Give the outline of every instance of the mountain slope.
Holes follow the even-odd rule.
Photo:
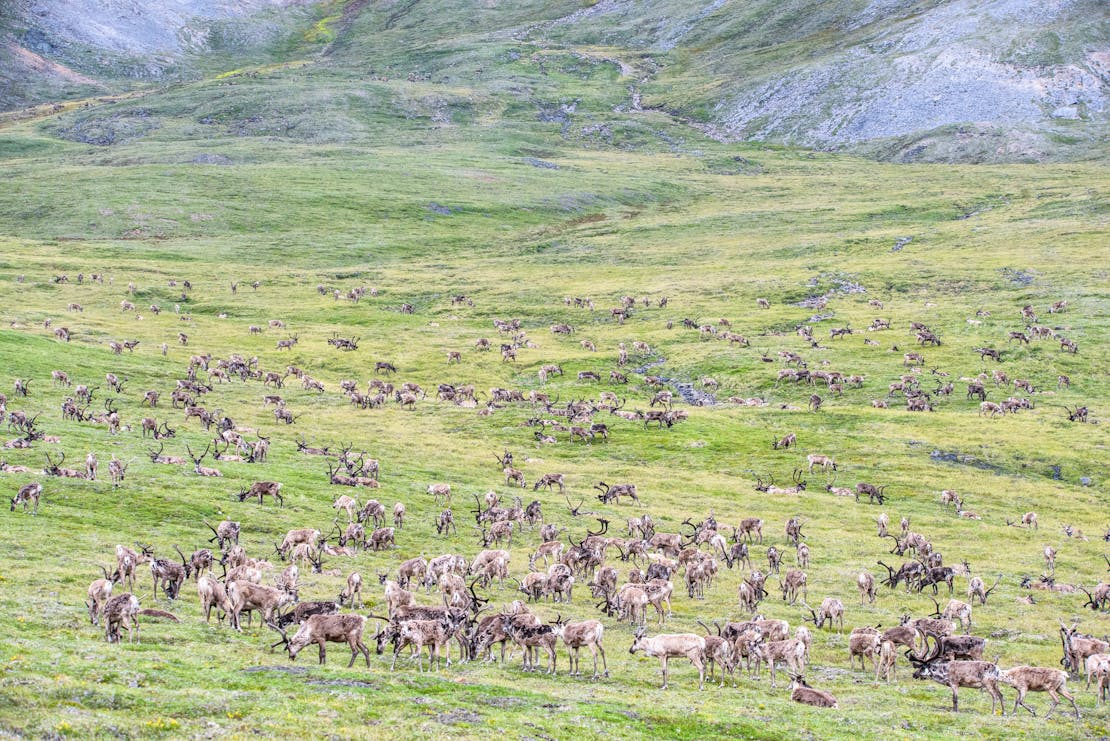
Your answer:
[[[1014,0],[897,3],[846,1],[828,3],[723,1],[638,3],[607,0],[546,26],[536,35],[565,42],[632,48],[657,57],[664,71],[645,86],[648,100],[711,124],[724,137],[782,141],[814,147],[857,146],[866,142],[873,150],[899,136],[907,148],[938,137],[961,142],[965,154],[981,154],[974,139],[979,132],[1002,132],[1001,157],[1040,159],[1067,148],[1061,137],[1075,138],[1074,155],[1105,133],[1110,99],[1110,5],[1095,1],[1049,2]],[[942,131],[961,124],[961,131]],[[932,145],[942,155],[952,152]]]
[[[7,110],[56,98],[73,98],[95,91],[118,90],[137,85],[193,78],[213,69],[222,71],[241,63],[264,63],[280,56],[287,48],[290,35],[310,26],[323,5],[305,0],[161,0],[141,3],[130,0],[16,0],[0,8],[0,82],[0,108]]]
[[[551,54],[570,54],[587,63],[615,62],[620,72],[612,81],[625,109],[658,108],[701,127],[716,138],[772,141],[823,149],[846,149],[895,160],[1039,161],[1100,156],[1110,127],[1110,4],[1096,0],[927,0],[920,2],[845,0],[816,4],[795,0],[606,0],[574,6],[542,0],[509,3],[498,0],[410,0],[303,2],[292,0],[164,0],[136,5],[123,0],[66,2],[21,0],[0,14],[7,51],[0,51],[1,106],[9,109],[32,102],[88,94],[93,80],[102,89],[120,89],[144,82],[194,78],[241,67],[308,57],[349,73],[399,73],[466,85],[479,95],[518,99],[519,73],[505,79],[489,72],[511,55],[540,61],[523,84],[531,90],[554,87],[542,62]],[[87,79],[78,85],[58,70],[25,62],[28,53]]]

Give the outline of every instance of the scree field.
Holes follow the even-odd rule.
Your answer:
[[[611,50],[466,35],[466,18],[447,16],[463,36],[448,50],[427,39],[334,42],[341,19],[325,17],[256,66],[208,70],[201,80],[10,114],[0,124],[0,387],[6,397],[4,441],[33,437],[30,447],[5,446],[0,486],[8,498],[32,480],[44,487],[37,514],[5,511],[0,550],[0,733],[12,737],[224,737],[270,736],[512,738],[1045,738],[1106,736],[1109,713],[1078,673],[1068,682],[1082,719],[1065,702],[1047,722],[1044,692],[1026,698],[1039,714],[1010,715],[1016,690],[1003,684],[1007,716],[991,715],[988,694],[964,688],[955,714],[947,687],[917,679],[900,648],[893,682],[849,664],[849,630],[943,611],[950,593],[879,586],[876,602],[861,604],[856,575],[913,560],[876,533],[881,512],[899,537],[902,517],[957,569],[952,597],[968,601],[965,564],[995,590],[973,609],[972,629],[1000,667],[1061,665],[1060,621],[1101,637],[1110,627],[1081,591],[1022,588],[1022,578],[1094,589],[1106,574],[1110,312],[1107,252],[1110,184],[1104,164],[906,165],[772,146],[720,143],[627,91],[640,59]],[[601,619],[610,676],[594,682],[588,650],[580,677],[568,676],[567,649],[559,643],[557,675],[522,671],[519,649],[503,664],[476,659],[421,673],[406,648],[391,673],[392,650],[374,653],[378,619],[367,621],[370,667],[334,642],[322,667],[311,645],[292,663],[257,616],[241,633],[201,612],[193,578],[169,601],[141,563],[133,590],[144,609],[167,610],[179,620],[141,614],[141,643],[109,643],[84,606],[89,583],[116,567],[116,546],[150,545],[161,559],[210,547],[207,522],[240,521],[246,554],[273,563],[261,579],[271,585],[284,567],[274,548],[290,528],[318,528],[334,549],[348,516],[331,505],[342,494],[407,510],[393,549],[322,556],[320,573],[301,562],[299,600],[335,599],[352,571],[364,578],[362,614],[386,614],[380,578],[408,559],[456,552],[472,560],[483,547],[474,512],[485,492],[542,504],[543,522],[557,524],[566,550],[608,521],[607,537],[628,538],[627,518],[650,514],[656,533],[681,533],[712,515],[731,548],[741,518],[763,518],[763,541],[750,544],[751,566],[720,567],[701,598],[688,596],[684,567],[673,572],[673,611],[662,628],[649,604],[648,636],[748,618],[737,589],[775,546],[784,556],[757,611],[813,634],[805,679],[839,699],[835,710],[792,703],[787,669],[709,681],[701,692],[689,660],[671,660],[669,689],[661,690],[660,660],[629,652],[636,626],[604,614],[580,573],[570,602],[529,604],[544,621]],[[266,462],[213,460],[210,431],[170,401],[193,356],[211,357],[195,379],[211,388],[195,400],[250,441],[271,439]],[[836,596],[845,606],[843,630],[805,623],[809,609],[783,600],[778,581],[798,563],[785,523],[801,519],[810,607]],[[515,525],[508,581],[474,587],[492,615],[518,597],[540,529]],[[379,489],[330,485],[328,471],[345,445],[380,462]],[[339,384],[352,379],[361,395],[371,380],[422,387],[412,405],[353,406]],[[62,417],[78,383],[94,390],[85,417],[117,411],[122,429]],[[152,463],[144,416],[175,429],[162,454],[187,457],[184,466]],[[433,483],[450,483],[457,533],[437,535]],[[284,507],[235,497],[257,480],[281,482]],[[49,459],[80,471],[90,450],[101,464],[96,480],[43,475]],[[1032,407],[985,414],[967,386],[982,377],[988,402],[1027,399]],[[883,505],[827,492],[863,482],[886,487]],[[635,484],[640,501],[599,502],[600,482]],[[475,403],[438,398],[439,384],[474,385]],[[527,487],[509,486],[496,459],[508,450]],[[211,373],[237,353],[259,377]],[[928,394],[928,411],[911,411],[896,383]],[[564,473],[567,494],[532,486],[545,473]],[[807,454],[835,457],[837,472],[808,471]],[[570,426],[607,425],[608,436],[570,439]],[[264,395],[280,395],[294,422],[279,424]],[[221,478],[196,476],[187,447],[219,471]],[[634,563],[620,560],[617,543],[605,555],[624,583]],[[671,410],[673,427],[623,413]],[[441,591],[412,585],[418,603],[443,604]],[[941,505],[942,489],[960,493],[965,516]],[[118,488],[107,477],[112,456],[128,465]],[[818,374],[814,383],[778,379],[787,368]],[[781,488],[805,480],[802,493],[757,492],[772,480]],[[589,421],[567,419],[569,402],[593,409]],[[940,343],[920,344],[910,323],[924,324]],[[33,435],[8,424],[20,412],[34,419]],[[496,401],[493,388],[521,391],[525,401]],[[332,337],[357,338],[357,350],[336,350]],[[261,381],[267,370],[286,376],[283,389]],[[775,450],[771,442],[793,432],[797,444]],[[306,456],[297,439],[334,455]],[[623,324],[610,312],[635,298]],[[65,371],[74,386],[52,383],[52,371]],[[287,366],[323,385],[310,390]],[[1039,529],[1017,526],[1032,510]],[[118,354],[109,343],[138,341]],[[1086,424],[1068,413],[1086,406]]]

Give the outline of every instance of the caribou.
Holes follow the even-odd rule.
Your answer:
[[[662,661],[663,683],[661,689],[668,689],[668,659],[686,657],[699,671],[699,690],[704,690],[706,651],[706,643],[704,637],[689,633],[677,634],[660,634],[651,638],[646,637],[646,628],[640,627],[635,633],[633,642],[629,649],[630,655],[642,650],[648,657],[657,657]]]

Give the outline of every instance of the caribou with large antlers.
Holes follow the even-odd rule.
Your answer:
[[[1003,681],[1002,674],[995,663],[981,660],[963,661],[945,660],[940,652],[939,643],[932,655],[920,659],[908,650],[904,653],[914,668],[914,679],[930,679],[950,688],[953,700],[953,712],[958,711],[958,689],[962,687],[975,689],[986,690],[992,701],[992,716],[997,704],[1004,714],[1005,710],[1003,698],[998,687],[999,682]]]
[[[62,467],[66,457],[64,451],[62,451],[59,460],[55,462],[48,451],[44,454],[48,462],[41,472],[45,475],[50,475],[64,478],[85,479],[85,473],[74,469]]]
[[[211,446],[210,442],[202,454],[198,457],[194,454],[190,447],[186,445],[188,454],[194,465],[194,471],[196,475],[204,477],[222,477],[223,474],[218,470],[213,468],[205,467],[201,465],[204,458],[208,455]]]
[[[603,480],[593,487],[602,493],[597,496],[601,502],[619,504],[621,496],[629,497],[638,504],[642,504],[638,496],[636,485],[627,483],[611,485],[606,484]]]

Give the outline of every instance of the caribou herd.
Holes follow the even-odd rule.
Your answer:
[[[466,662],[507,663],[518,652],[523,671],[557,675],[562,650],[572,676],[581,676],[580,651],[590,651],[592,681],[610,677],[605,634],[629,625],[628,652],[660,660],[663,690],[670,686],[670,659],[686,660],[697,670],[699,690],[709,681],[736,686],[745,675],[754,683],[766,668],[773,689],[785,667],[791,699],[817,708],[841,708],[833,694],[808,685],[813,643],[847,630],[847,662],[881,682],[895,682],[900,655],[912,677],[947,686],[956,711],[961,688],[985,691],[1004,714],[1009,692],[1015,714],[1030,692],[1046,692],[1052,700],[1047,716],[1065,699],[1079,716],[1068,678],[1084,677],[1100,704],[1110,692],[1110,643],[1079,631],[1079,622],[1060,620],[1061,667],[1001,666],[995,636],[973,635],[973,615],[992,609],[1002,583],[1020,590],[1029,605],[1038,589],[1072,595],[1072,609],[1100,617],[1110,606],[1110,584],[1072,585],[1055,582],[1057,549],[1046,546],[1041,577],[981,573],[957,553],[943,553],[905,517],[893,528],[888,513],[906,495],[882,481],[858,480],[830,440],[824,452],[797,453],[815,442],[783,429],[769,434],[775,455],[794,456],[789,485],[778,484],[772,471],[751,474],[757,483],[729,514],[658,511],[651,497],[662,481],[592,480],[521,461],[505,449],[488,470],[489,485],[520,493],[509,498],[442,480],[425,481],[407,502],[385,503],[384,465],[352,444],[333,440],[322,446],[280,431],[303,420],[281,394],[292,376],[306,393],[325,395],[367,414],[392,407],[402,415],[433,404],[516,419],[520,446],[592,448],[629,435],[662,435],[678,424],[697,424],[672,380],[630,368],[630,356],[653,357],[658,350],[641,341],[620,345],[615,368],[582,370],[566,388],[609,387],[565,400],[545,388],[565,374],[560,364],[543,361],[530,388],[490,388],[446,380],[431,387],[398,379],[405,369],[392,360],[374,360],[370,382],[318,380],[293,364],[270,370],[248,353],[189,355],[173,388],[132,390],[126,375],[107,373],[105,391],[73,370],[55,369],[50,393],[37,378],[15,378],[12,399],[0,393],[0,419],[15,436],[3,448],[38,467],[0,462],[0,472],[34,478],[15,487],[10,509],[46,517],[61,480],[97,482],[99,458],[90,451],[82,468],[67,467],[60,437],[43,432],[56,418],[34,401],[60,389],[61,421],[102,426],[106,436],[127,436],[133,428],[118,406],[130,391],[149,412],[134,428],[159,446],[146,448],[150,464],[176,468],[183,486],[192,478],[224,479],[230,463],[265,469],[273,442],[288,462],[313,469],[320,486],[336,492],[329,506],[301,506],[305,523],[264,546],[265,514],[304,501],[304,494],[267,477],[225,487],[228,505],[241,520],[191,523],[197,533],[212,532],[203,548],[171,551],[146,543],[118,544],[87,589],[84,611],[110,643],[140,641],[141,621],[213,620],[238,633],[256,621],[274,634],[290,661],[313,645],[323,665],[328,643],[346,644],[351,653],[347,666],[389,652],[390,671],[402,660],[433,671]],[[999,367],[961,378],[982,422],[1031,411],[1041,382],[1004,373],[1011,347],[1055,338],[1064,353],[1079,353],[1077,342],[1038,322],[1034,307],[1024,306],[1002,349],[980,346],[973,353]],[[915,320],[887,391],[870,405],[927,413],[954,401],[951,373],[926,365],[926,355],[944,343],[942,332]],[[865,536],[872,564],[837,584],[809,581],[810,563],[825,559],[821,541],[807,533],[839,506],[873,508],[879,533]],[[827,401],[868,383],[861,374],[829,369],[807,352],[783,350],[755,361],[782,364],[765,387],[804,386],[805,408],[779,404],[806,414],[827,414]],[[230,383],[255,384],[278,429],[267,436],[204,401]],[[854,588],[862,607],[889,593],[932,602],[935,610],[902,615],[895,625],[853,626]],[[503,364],[544,359],[521,319],[495,319]],[[728,322],[686,319],[668,326],[746,349],[751,343]],[[623,296],[608,316],[622,327],[637,314],[667,308],[668,300]],[[798,502],[800,514],[781,525],[752,515],[762,497]],[[152,586],[142,600],[177,607],[194,591],[200,608],[187,617],[141,606],[138,584]],[[981,520],[954,489],[939,493],[940,508],[966,520]],[[443,552],[433,556],[410,548],[412,528],[434,531]],[[307,599],[317,580],[309,575],[345,578],[341,592]],[[698,632],[665,632],[676,618],[673,602],[685,602],[677,615],[697,614]],[[277,340],[275,350],[290,357],[312,337],[297,331]],[[332,332],[325,344],[355,357],[361,338]],[[125,486],[130,461],[112,455],[107,467],[113,487]],[[721,575],[734,572],[740,584],[727,606],[719,600]],[[1006,518],[1006,525],[1037,532],[1038,515],[1031,511]],[[571,342],[581,328],[568,320],[549,326],[558,342]],[[109,341],[107,351],[126,360],[140,342]],[[1087,406],[1065,407],[1069,423],[1092,424]],[[334,290],[334,300],[359,300],[377,289]],[[367,552],[382,554],[374,579],[363,579]],[[821,349],[809,323],[796,330],[806,348]],[[896,332],[893,322],[879,316],[865,334]],[[591,313],[594,300],[567,297],[566,308]],[[858,329],[832,328],[829,341],[849,342]],[[762,614],[770,606],[795,615],[795,625]],[[767,398],[731,397],[737,406],[767,407]],[[453,373],[466,364],[462,349],[446,353]],[[471,342],[476,354],[491,350],[496,343],[484,336]],[[646,409],[627,408],[638,384]],[[202,344],[202,333],[195,330],[179,344]],[[474,307],[473,299],[460,294],[451,306]],[[614,511],[631,513],[611,533]],[[702,387],[717,392],[720,382],[706,375]],[[99,411],[93,411],[96,393],[110,393]],[[527,572],[512,550],[527,549]],[[600,352],[594,341],[574,341],[589,352]],[[1047,310],[1054,315],[1069,310],[1061,300]],[[1070,377],[1060,374],[1056,388],[1071,387]],[[268,329],[287,329],[283,320],[271,320]],[[121,311],[140,311],[125,299]],[[417,520],[410,510],[434,515]]]

